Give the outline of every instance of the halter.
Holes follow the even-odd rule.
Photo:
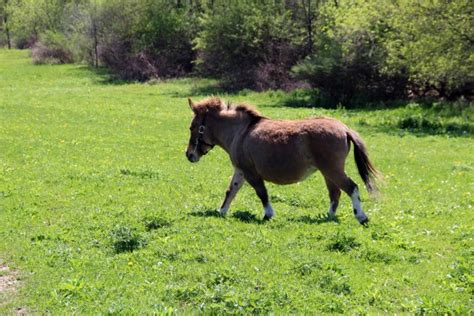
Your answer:
[[[204,138],[204,132],[206,128],[205,122],[206,122],[207,115],[205,115],[201,124],[198,129],[198,136],[196,139],[195,143],[195,147],[193,151],[193,154],[196,153],[200,142],[208,147],[210,147],[210,149],[205,152],[201,149],[201,150],[204,155],[208,153],[209,151],[213,149],[214,145],[215,144],[210,144],[205,141]]]

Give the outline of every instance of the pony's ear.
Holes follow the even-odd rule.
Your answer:
[[[188,103],[191,110],[193,110],[193,112],[195,112],[194,105],[194,104],[191,99],[192,98],[188,98]]]

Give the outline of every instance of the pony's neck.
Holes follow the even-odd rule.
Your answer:
[[[232,111],[220,113],[219,115],[215,120],[215,127],[213,131],[214,137],[217,145],[223,148],[226,152],[230,153],[231,148],[233,143],[239,138],[247,128],[249,126],[250,122],[249,118],[244,115]]]

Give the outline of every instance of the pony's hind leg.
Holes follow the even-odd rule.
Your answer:
[[[338,206],[341,193],[341,192],[340,188],[329,179],[325,176],[325,180],[329,195],[330,200],[330,204],[328,212],[328,216],[330,217],[334,217]]]
[[[331,173],[324,173],[325,177],[327,177],[335,184],[347,194],[351,197],[354,214],[359,223],[364,225],[368,222],[368,218],[366,214],[362,210],[359,192],[357,184],[343,172]]]
[[[359,223],[363,225],[367,224],[369,220],[365,213],[363,211],[361,205],[360,197],[358,187],[356,184],[351,195],[352,202],[354,214]]]
[[[222,205],[220,209],[220,213],[225,216],[229,208],[232,201],[244,183],[245,181],[243,174],[241,171],[236,169],[233,176],[228,189],[226,192],[226,195]]]

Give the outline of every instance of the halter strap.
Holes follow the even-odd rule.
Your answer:
[[[200,143],[204,144],[205,145],[210,148],[209,150],[205,152],[201,149],[201,151],[204,153],[202,154],[206,154],[211,150],[212,150],[215,145],[214,144],[210,144],[205,141],[203,137],[204,137],[204,132],[206,128],[205,122],[206,124],[207,115],[205,114],[202,122],[198,130],[198,137],[196,138],[194,151],[192,152],[194,153],[196,152]]]

